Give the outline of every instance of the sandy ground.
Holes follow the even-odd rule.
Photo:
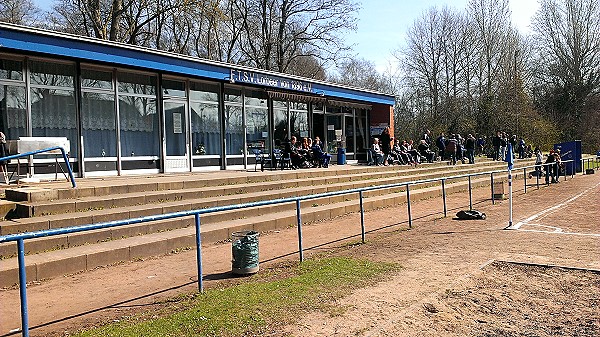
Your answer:
[[[413,227],[408,231],[406,204],[366,213],[367,244],[348,246],[338,249],[338,254],[398,263],[404,267],[386,281],[350,294],[336,303],[342,310],[336,315],[316,311],[304,316],[295,324],[278,327],[268,334],[274,336],[469,336],[600,336],[600,313],[598,306],[600,287],[600,174],[576,177],[538,190],[530,186],[526,195],[520,185],[514,195],[514,223],[518,229],[504,230],[508,223],[508,201],[491,204],[487,187],[474,191],[474,208],[487,213],[487,220],[461,221],[443,217],[441,198],[435,198],[413,203]],[[109,321],[151,308],[153,302],[196,289],[195,251],[185,251],[177,254],[108,267],[33,284],[28,289],[31,336],[61,336],[83,327]],[[360,239],[360,214],[350,214],[336,219],[303,226],[305,257]],[[297,229],[290,229],[262,234],[260,241],[261,269],[288,259],[298,259]],[[202,249],[206,288],[229,277],[231,248],[229,243],[208,245]],[[8,332],[20,326],[18,289],[0,290],[0,336],[17,335]],[[468,208],[468,194],[451,194],[448,199],[449,215]],[[521,263],[544,264],[583,269],[545,268]]]

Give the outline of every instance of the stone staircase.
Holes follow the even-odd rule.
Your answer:
[[[253,172],[226,171],[144,177],[123,177],[80,179],[75,190],[66,182],[45,183],[6,190],[6,202],[12,204],[5,220],[0,222],[0,235],[127,219],[190,210],[307,195],[456,175],[505,169],[506,163],[480,160],[476,165],[447,166],[445,162],[416,166],[331,166],[327,169],[317,169]],[[27,280],[34,281],[87,270],[106,265],[164,254],[194,246],[195,242],[194,218],[191,216],[79,233],[34,239],[25,241]],[[251,229],[261,232],[289,227],[296,224],[295,202],[268,206],[247,208],[202,215],[202,240],[204,244],[227,240],[234,231]],[[301,201],[303,222],[308,223],[359,211],[358,193]],[[11,286],[17,282],[18,268],[15,242],[0,244],[0,286]],[[401,187],[365,192],[363,206],[368,210],[406,202],[406,195]],[[437,182],[411,187],[411,200],[441,196],[441,191]],[[467,189],[465,180],[446,182],[447,194]],[[489,186],[489,177],[472,178],[472,187]],[[517,161],[520,166],[531,165],[531,161]]]

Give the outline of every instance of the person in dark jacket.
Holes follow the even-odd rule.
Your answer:
[[[499,160],[502,134],[499,130],[496,135],[492,139],[492,145],[494,150],[493,155],[493,160]]]
[[[444,136],[444,133],[441,133],[439,137],[436,140],[436,145],[439,151],[439,154],[440,160],[444,160],[445,156],[445,148],[446,140]]]
[[[453,135],[448,141],[445,147],[445,154],[449,161],[448,165],[456,165],[456,153],[458,146],[457,140],[455,135]]]
[[[480,135],[478,139],[477,137],[477,142],[478,156],[480,156],[484,155],[484,151],[486,143],[486,140],[481,136]]]
[[[429,144],[423,138],[417,148],[417,149],[420,155],[426,158],[427,162],[432,163],[435,159],[435,153],[429,149]]]
[[[545,180],[546,184],[550,183],[550,179],[552,183],[557,183],[556,174],[555,168],[556,166],[556,159],[555,154],[553,150],[551,150],[544,164],[544,169],[546,172],[545,176]]]
[[[384,160],[384,165],[388,165],[388,157],[390,153],[391,149],[391,143],[394,139],[390,134],[390,128],[386,127],[383,131],[381,135],[379,140],[380,142],[381,151],[383,152]]]
[[[469,164],[473,164],[475,163],[474,154],[475,154],[476,140],[472,135],[473,134],[468,134],[465,144],[466,154],[469,161]]]
[[[294,169],[299,168],[304,168],[308,167],[308,163],[303,155],[299,153],[297,145],[297,138],[293,135],[290,140],[286,145],[284,153],[288,154],[290,156],[292,168]]]
[[[422,137],[422,140],[425,140],[428,146],[431,146],[431,139],[430,134],[431,134],[430,130],[426,130]]]

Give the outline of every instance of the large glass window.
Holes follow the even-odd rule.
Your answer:
[[[84,154],[86,158],[95,158],[114,157],[116,160],[117,152],[115,109],[114,93],[108,93],[83,92],[82,97],[82,132],[84,143]]]
[[[356,124],[356,136],[357,152],[365,152],[370,147],[368,134],[367,121],[367,109],[357,109]]]
[[[30,92],[31,110],[32,136],[37,137],[65,137],[69,139],[71,149],[70,154],[73,158],[77,156],[77,146],[78,132],[74,86],[75,68],[75,64],[65,64],[40,61],[29,61],[31,87]]]
[[[327,151],[333,154],[337,152],[337,143],[336,130],[338,134],[342,129],[342,114],[326,114],[327,130]]]
[[[244,131],[242,113],[242,109],[241,90],[226,88],[225,91],[225,105],[224,114],[225,122],[226,154],[240,155],[244,153]]]
[[[289,129],[288,122],[288,101],[279,101],[273,100],[274,124],[274,133],[275,147],[282,147],[289,137],[288,133]]]
[[[219,86],[200,82],[190,82],[191,115],[192,155],[219,155],[221,152],[220,127],[218,100]]]
[[[345,118],[345,123],[346,151],[349,152],[354,152],[354,137],[355,139],[353,121],[354,119],[352,115],[345,115],[344,120]]]
[[[290,127],[293,136],[294,135],[299,139],[309,137],[308,112],[308,106],[306,103],[290,102]]]
[[[122,157],[147,156],[159,157],[160,148],[159,125],[159,120],[157,111],[156,88],[156,76],[150,75],[127,73],[118,73],[119,89],[119,111],[120,133]]]
[[[93,158],[101,158],[112,157],[116,162],[117,152],[117,140],[115,99],[112,75],[112,71],[106,70],[82,69],[81,73],[82,91],[82,108],[81,112],[82,120],[82,132],[84,147],[84,155],[86,159]],[[94,171],[94,166],[86,167],[86,171]]]
[[[252,154],[254,149],[258,149],[262,151],[268,151],[269,147],[268,128],[268,112],[267,97],[264,92],[249,91],[246,93],[245,102],[246,124],[247,136],[248,154]]]

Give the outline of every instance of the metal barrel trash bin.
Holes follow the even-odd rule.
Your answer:
[[[259,232],[246,230],[244,231],[239,231],[232,233],[232,273],[243,275],[255,273],[259,271],[259,239],[258,241]]]
[[[345,165],[346,163],[346,149],[341,147],[338,147],[337,152],[337,165]]]

